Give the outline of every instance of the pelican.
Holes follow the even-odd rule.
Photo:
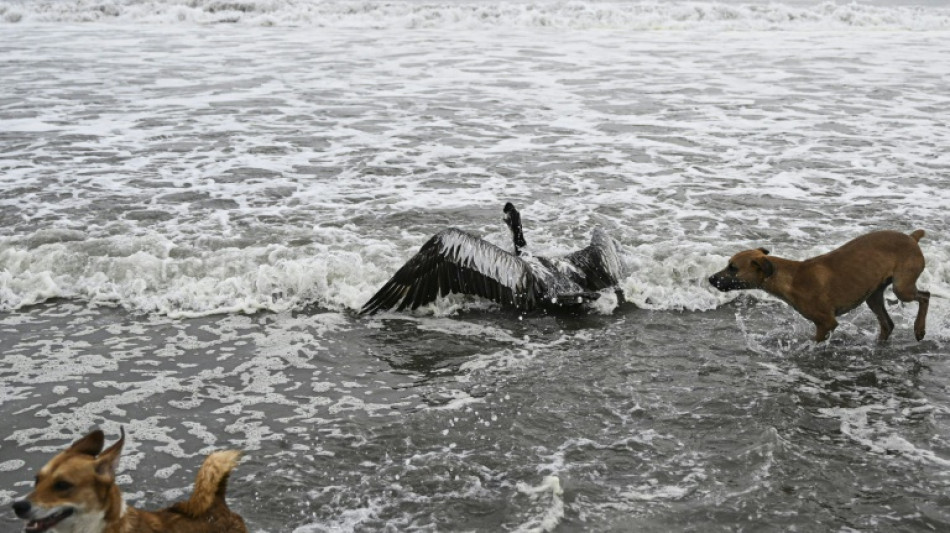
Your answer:
[[[603,290],[613,288],[620,303],[624,301],[622,291],[617,287],[625,269],[617,243],[599,226],[593,229],[590,246],[558,258],[535,257],[521,254],[526,243],[522,231],[520,214],[511,202],[504,206],[504,220],[512,235],[515,252],[509,252],[467,232],[454,228],[445,229],[430,238],[360,310],[360,315],[368,315],[384,310],[414,310],[452,292],[478,296],[521,311],[570,307],[598,299]]]

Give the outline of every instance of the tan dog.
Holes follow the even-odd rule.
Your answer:
[[[885,309],[884,290],[892,282],[894,293],[903,302],[917,301],[919,306],[914,328],[916,339],[923,340],[930,293],[916,289],[916,281],[926,265],[918,242],[924,235],[924,230],[917,230],[908,235],[894,231],[878,231],[857,238],[826,254],[802,261],[796,261],[769,256],[769,251],[762,248],[740,252],[730,259],[727,268],[710,277],[709,282],[721,291],[748,289],[761,289],[785,301],[817,326],[815,341],[825,341],[838,324],[835,317],[852,310],[865,301],[877,317],[881,328],[879,342],[887,341],[895,325]]]
[[[189,500],[156,512],[142,511],[126,505],[114,480],[124,442],[124,429],[119,441],[103,452],[104,434],[97,429],[74,443],[47,463],[36,476],[35,488],[26,498],[14,502],[13,507],[17,516],[28,521],[24,529],[25,533],[247,533],[243,518],[228,509],[224,499],[228,477],[239,456],[238,451],[219,451],[208,456],[197,473],[194,489]]]

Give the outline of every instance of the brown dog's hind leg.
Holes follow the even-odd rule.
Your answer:
[[[866,301],[867,304],[877,317],[880,327],[880,333],[878,339],[880,343],[886,342],[892,332],[894,325],[886,310],[884,300],[884,292],[888,284],[886,282],[875,290]]]
[[[926,326],[926,317],[929,305],[930,293],[926,291],[921,291],[916,288],[916,281],[922,269],[915,269],[900,273],[895,273],[893,289],[896,296],[903,302],[917,301],[919,305],[918,311],[914,326],[915,338],[919,341],[924,338]]]
[[[918,314],[915,320],[914,329],[916,341],[919,341],[923,339],[925,335],[926,323],[926,317],[929,305],[930,293],[926,291],[917,291],[917,300],[919,304]]]

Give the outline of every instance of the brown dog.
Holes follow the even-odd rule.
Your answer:
[[[835,317],[852,310],[865,301],[877,317],[881,328],[879,342],[886,341],[895,327],[884,306],[884,289],[893,282],[893,291],[902,302],[917,301],[919,306],[914,328],[916,339],[923,340],[930,293],[916,289],[916,281],[926,265],[918,242],[924,235],[924,230],[917,230],[909,235],[894,231],[878,231],[861,236],[826,254],[802,261],[797,261],[768,256],[769,251],[763,248],[739,252],[730,259],[727,268],[710,277],[709,282],[721,291],[748,289],[761,289],[783,300],[816,325],[815,342],[825,341],[838,324]]]
[[[143,511],[127,506],[115,481],[115,475],[124,442],[124,430],[121,439],[103,452],[104,436],[102,431],[96,429],[50,460],[37,474],[34,490],[25,498],[13,503],[16,516],[27,521],[25,533],[247,533],[243,519],[228,509],[224,499],[228,477],[239,456],[238,451],[219,451],[208,456],[197,473],[194,489],[189,500],[156,512]]]

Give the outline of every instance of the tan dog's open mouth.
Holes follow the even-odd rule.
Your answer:
[[[37,520],[33,520],[27,523],[24,529],[25,533],[41,533],[50,529],[74,513],[74,508],[68,508],[41,519]]]

